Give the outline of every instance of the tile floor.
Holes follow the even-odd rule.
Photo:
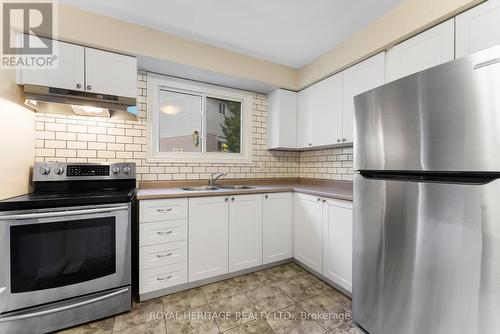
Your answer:
[[[131,334],[145,333],[150,334],[192,333],[203,334],[220,333],[235,334],[252,333],[319,334],[323,333],[338,334],[362,334],[350,321],[351,305],[350,299],[293,263],[289,263],[231,279],[188,290],[141,303],[134,303],[132,312],[65,330],[60,333],[69,334],[106,334],[110,333]]]

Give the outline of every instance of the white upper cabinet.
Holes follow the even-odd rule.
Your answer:
[[[352,202],[343,201],[331,199],[323,199],[324,202],[323,207],[323,275],[348,291],[352,293],[352,253],[353,225]]]
[[[342,72],[321,81],[299,92],[298,97],[298,131],[297,140],[299,148],[306,148],[332,145],[340,142],[342,134]]]
[[[85,47],[85,57],[86,91],[104,94],[135,98],[137,93],[137,61],[135,57],[128,56],[104,51]]]
[[[58,66],[54,69],[35,69],[19,68],[17,72],[18,77],[16,81],[20,84],[38,85],[71,90],[83,91],[85,83],[84,76],[84,47],[82,46],[53,40],[54,49],[58,51]]]
[[[262,194],[252,194],[250,195],[245,195],[231,196],[229,208],[229,272],[232,272],[257,266],[262,264]]]
[[[189,198],[189,242],[189,280],[190,282],[223,274],[228,273],[228,228],[229,221],[228,202],[228,198],[224,196]]]
[[[450,19],[399,44],[390,49],[386,53],[386,83],[415,73],[438,65],[450,61],[454,59],[454,19]]]
[[[272,193],[264,195],[263,204],[263,264],[271,263],[276,261],[288,259],[293,257],[292,250],[292,230],[293,226],[292,205],[292,193]]]
[[[354,114],[354,96],[360,94],[384,84],[385,80],[385,51],[378,54],[347,69],[343,73],[343,98],[342,121],[342,128],[343,132],[342,139],[343,142],[353,142]]]
[[[489,0],[461,14],[456,17],[456,57],[461,57],[495,46],[500,45],[500,31],[499,27],[500,17],[500,0]]]
[[[298,93],[282,89],[277,89],[268,94],[267,109],[267,120],[268,124],[267,145],[268,149],[293,149],[297,147],[297,94]]]
[[[322,244],[323,240],[322,223],[322,197],[303,194],[295,194],[294,211],[294,257],[301,262],[310,268],[320,273],[322,272]]]

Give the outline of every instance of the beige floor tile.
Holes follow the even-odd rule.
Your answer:
[[[303,276],[298,276],[285,280],[274,283],[287,294],[292,299],[297,302],[311,297],[319,294],[328,290],[328,286],[325,284],[320,284],[312,278],[302,275]]]
[[[326,330],[330,330],[330,331],[351,320],[351,300],[339,292],[335,291],[329,291],[302,301],[298,304],[314,319],[317,319],[317,322]]]
[[[336,328],[328,332],[330,334],[363,334],[363,332],[351,322],[350,322],[343,324]]]
[[[242,285],[233,279],[230,279],[203,286],[201,288],[209,304],[211,300],[216,299],[223,297],[233,296],[234,295],[241,294],[244,290]]]
[[[293,269],[294,268],[290,265],[281,265],[279,266],[270,268],[262,271],[262,274],[266,275],[271,281],[276,282],[288,279],[299,275],[299,272]]]
[[[140,325],[139,326],[129,327],[121,331],[116,331],[112,333],[121,334],[166,334],[167,332],[166,331],[165,322],[162,318],[161,320],[156,320],[147,322]]]
[[[138,326],[155,319],[149,314],[152,312],[163,312],[163,306],[162,299],[158,298],[156,299],[147,301],[139,303],[134,303],[131,311],[120,315],[116,316],[114,326],[114,331],[121,331],[129,328]]]
[[[169,311],[166,311],[167,318],[165,319],[167,331],[167,333],[200,334],[214,334],[219,333],[219,329],[213,317],[210,309],[208,305],[197,306],[186,308],[182,308],[177,305],[178,309]],[[175,312],[175,318],[171,318],[170,312]]]
[[[163,302],[165,310],[171,306],[179,306],[188,308],[193,307],[205,305],[207,304],[205,297],[201,288],[194,288],[192,289],[186,290],[163,297]]]
[[[265,320],[259,319],[258,320],[254,320],[233,328],[223,333],[227,334],[274,334],[273,330],[271,328]]]
[[[278,310],[291,305],[294,303],[281,289],[274,285],[270,285],[255,289],[246,293],[248,297],[254,305],[258,312],[270,312]]]
[[[209,302],[210,309],[218,314],[226,314],[225,318],[216,319],[217,324],[222,332],[246,322],[257,319],[255,314],[256,309],[246,294],[243,293],[238,295],[218,298]]]
[[[233,280],[238,283],[243,291],[247,291],[272,284],[272,281],[261,271],[252,273],[237,277],[236,276]]]
[[[299,274],[301,275],[306,273],[308,272],[295,263],[292,262],[285,265],[284,266],[291,269],[295,271]]]
[[[326,332],[315,320],[309,319],[307,318],[307,314],[299,305],[295,304],[272,314],[268,317],[267,321],[276,334],[322,334]]]
[[[108,334],[112,332],[115,320],[115,317],[112,317],[96,321],[67,329],[57,333],[72,334]]]

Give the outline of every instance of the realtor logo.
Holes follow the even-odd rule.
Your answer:
[[[2,40],[1,61],[1,68],[15,68],[19,67],[36,68],[54,68],[57,66],[56,45],[53,41],[56,29],[56,15],[57,3],[51,0],[33,0],[29,1],[17,0],[0,0],[1,16],[2,20],[1,31]]]

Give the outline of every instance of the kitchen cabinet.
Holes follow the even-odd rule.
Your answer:
[[[228,273],[229,223],[228,196],[210,196],[210,197],[189,198],[189,258],[189,281],[191,282],[223,274]]]
[[[45,86],[64,89],[80,91],[84,91],[85,80],[84,75],[84,64],[85,52],[83,46],[53,40],[53,44],[54,50],[58,50],[57,68],[53,69],[41,69],[19,68],[17,71],[17,83],[22,85],[26,84],[33,85]]]
[[[237,271],[257,266],[262,264],[262,194],[251,194],[249,195],[236,195],[230,197],[229,208],[229,272]]]
[[[86,91],[91,92],[95,92],[101,94],[113,95],[127,97],[136,97],[137,91],[137,61],[135,57],[104,51],[85,47],[85,65]]]
[[[450,61],[454,59],[454,36],[455,32],[454,25],[454,19],[450,19],[407,40],[393,47],[386,52],[386,83],[435,66]]]
[[[309,148],[314,147],[327,146],[341,142],[342,132],[342,92],[343,74],[339,73],[323,80],[299,92],[298,97],[298,121],[297,142],[299,148]]]
[[[353,235],[353,215],[352,202],[323,198],[323,275],[348,291],[352,292],[352,253],[353,247],[352,243]]]
[[[289,259],[293,257],[292,248],[293,224],[292,207],[293,196],[291,192],[286,193],[272,193],[264,195],[263,204],[263,265],[281,260]]]
[[[268,149],[297,149],[297,114],[298,110],[297,101],[297,94],[298,93],[282,89],[277,89],[268,94],[267,107],[267,127],[268,131],[267,138],[267,145]]]
[[[495,46],[500,45],[500,29],[498,29],[498,23],[500,20],[500,0],[489,0],[457,16],[456,17],[456,57],[462,57]]]
[[[317,196],[302,194],[295,194],[294,207],[294,257],[301,262],[310,268],[320,273],[322,272],[322,245],[323,241],[322,222],[322,198]]]
[[[354,96],[360,94],[384,84],[385,80],[385,52],[382,52],[349,68],[343,72],[343,91],[342,126],[342,142],[353,142],[354,116]]]
[[[112,95],[132,98],[136,98],[137,92],[137,61],[135,57],[114,53],[59,41],[53,39],[54,48],[57,52],[57,68],[51,69],[29,69],[22,67],[18,68],[17,73],[17,83],[23,85],[35,85],[65,89],[99,94]]]

